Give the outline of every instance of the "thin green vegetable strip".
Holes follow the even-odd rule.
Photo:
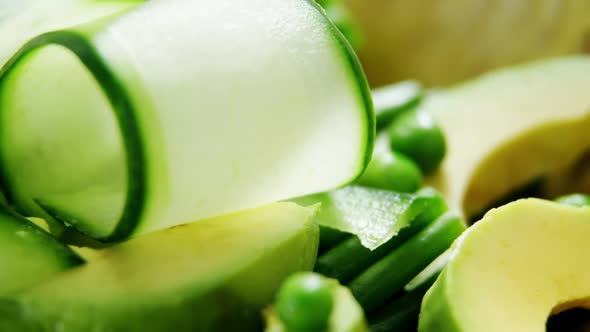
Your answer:
[[[345,233],[327,226],[320,226],[320,237],[319,250],[318,255],[322,255],[322,254],[338,245],[353,236],[349,233]]]
[[[396,250],[369,268],[349,284],[351,290],[364,309],[369,312],[384,304],[389,297],[398,292],[414,277],[450,246],[453,241],[462,233],[465,228],[460,218],[450,214],[445,214],[439,218],[432,224],[409,240]]]
[[[0,170],[1,186],[9,203],[27,215],[49,218],[51,213],[57,215],[89,236],[106,241],[117,241],[131,236],[294,197],[336,188],[357,179],[371,157],[375,130],[374,118],[368,85],[355,54],[315,2],[295,0],[269,2],[261,0],[224,0],[208,2],[185,0],[153,0],[140,5],[128,12],[82,25],[37,36],[20,49],[0,74]],[[231,30],[218,22],[233,22]],[[89,194],[89,188],[104,193],[100,195]],[[337,126],[320,125],[337,121]]]
[[[315,269],[318,272],[329,277],[337,279],[342,283],[346,284],[363,272],[367,268],[381,259],[391,252],[395,250],[406,241],[421,230],[425,225],[417,223],[413,223],[407,228],[402,229],[399,233],[384,244],[374,250],[370,250],[363,246],[357,237],[353,237],[343,242],[324,254],[318,257]]]
[[[330,277],[338,279],[341,283],[346,284],[361,273],[361,272],[401,246],[406,241],[419,232],[435,219],[445,212],[447,208],[443,198],[434,191],[430,189],[422,192],[417,200],[422,206],[422,211],[411,223],[409,227],[403,229],[395,236],[385,243],[374,250],[370,250],[363,246],[357,237],[352,237],[319,256],[316,265],[316,271]]]
[[[413,194],[399,193],[371,188],[367,188],[355,185],[351,185],[338,190],[297,198],[292,201],[305,206],[321,203],[320,213],[317,218],[319,224],[357,235],[364,246],[370,249],[374,249],[385,243],[394,236],[402,229],[406,227],[419,215],[430,208],[429,204],[435,204],[441,208],[446,206],[442,198],[434,198],[430,196],[434,191],[427,194]],[[438,208],[431,208],[436,212]]]
[[[394,299],[389,303],[368,317],[370,328],[372,332],[415,332],[417,329],[420,309],[422,300],[425,294],[435,281],[439,275],[435,275],[413,290],[405,293],[398,298]]]

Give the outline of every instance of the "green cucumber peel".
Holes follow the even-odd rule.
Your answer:
[[[60,30],[39,35],[28,42],[9,60],[0,73],[0,185],[8,203],[24,214],[44,218],[58,228],[58,219],[95,239],[107,242],[118,241],[131,236],[315,192],[325,191],[353,181],[360,175],[370,160],[375,132],[375,123],[368,84],[357,59],[350,46],[315,2],[291,0],[269,4],[262,0],[237,2],[228,0],[204,3],[185,0],[115,3],[128,9],[79,20],[75,28],[64,25]],[[80,11],[86,14],[112,2],[84,2],[89,9]],[[220,28],[219,21],[235,21],[237,31]],[[279,17],[290,24],[281,25],[279,35],[274,24]],[[235,49],[239,49],[243,56],[234,58]],[[336,121],[338,126],[317,125]],[[71,98],[55,98],[67,93]],[[240,34],[253,36],[244,40]],[[324,84],[327,76],[332,84]],[[34,36],[38,30],[27,31]],[[156,38],[172,35],[176,38]]]

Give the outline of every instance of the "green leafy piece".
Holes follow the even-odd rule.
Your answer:
[[[418,215],[430,208],[432,203],[441,204],[438,198],[421,195],[400,193],[352,185],[334,191],[296,198],[294,202],[306,206],[321,203],[320,213],[317,218],[319,224],[337,229],[341,231],[351,233],[359,237],[361,244],[370,249],[374,249],[385,243],[399,232],[403,228],[407,227]]]
[[[447,208],[443,198],[434,191],[430,190],[424,190],[419,194],[423,197],[431,197],[427,205],[424,209],[411,223],[408,227],[401,229],[399,233],[374,250],[370,250],[363,246],[358,237],[354,236],[342,242],[318,257],[315,269],[318,272],[330,277],[338,279],[341,283],[346,284],[362,273],[366,269],[401,246],[408,240],[445,212]]]

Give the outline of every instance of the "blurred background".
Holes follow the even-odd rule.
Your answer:
[[[590,0],[326,0],[320,1],[330,17],[350,40],[360,57],[371,85],[375,87],[408,79],[419,80],[425,87],[446,86],[498,67],[525,62],[530,60],[576,53],[590,53]]]

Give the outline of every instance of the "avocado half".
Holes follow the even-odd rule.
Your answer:
[[[11,297],[0,298],[0,332],[28,332],[51,331],[71,332],[92,331],[127,332],[196,331],[257,331],[263,328],[259,310],[272,301],[275,292],[286,277],[297,271],[311,270],[315,262],[319,239],[319,229],[314,220],[316,207],[305,208],[292,203],[277,203],[268,206],[189,224],[149,234],[103,250],[100,256],[80,267],[68,270],[43,284]]]
[[[499,331],[544,332],[548,316],[574,307],[590,308],[590,266],[586,263],[590,253],[590,207],[574,207],[537,199],[523,199],[488,212],[483,219],[465,232],[456,242],[451,250],[450,259],[445,269],[423,300],[420,316],[419,332],[495,332]]]
[[[543,197],[553,197],[573,191],[590,193],[590,153],[590,57],[578,56],[529,64],[494,72],[452,88],[432,92],[426,99],[423,107],[437,118],[447,138],[448,154],[440,170],[426,181],[444,193],[451,208],[468,218],[486,211],[496,202],[514,191],[540,179],[544,179]]]

